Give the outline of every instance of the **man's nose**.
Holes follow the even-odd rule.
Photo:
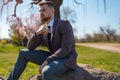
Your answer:
[[[44,14],[40,12],[40,16],[42,16]]]

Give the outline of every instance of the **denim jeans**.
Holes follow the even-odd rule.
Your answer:
[[[7,80],[18,80],[20,76],[26,67],[28,62],[29,62],[29,61],[34,63],[40,65],[45,61],[48,56],[50,56],[49,52],[41,50],[30,50],[32,51],[26,50],[21,50],[19,54],[18,58],[13,70],[11,72]],[[64,65],[62,61],[63,60],[58,60],[60,59],[53,61],[44,67],[42,71],[42,76],[43,80],[57,80],[57,76],[67,71],[68,70]]]

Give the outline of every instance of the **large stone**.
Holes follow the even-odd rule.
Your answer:
[[[119,75],[115,73],[103,70],[96,68],[91,67],[93,66],[87,65],[80,64],[74,71],[70,71],[58,77],[60,78],[57,80],[120,80],[120,75]],[[28,79],[31,80],[42,80],[41,75],[34,75],[36,76],[32,76]]]
[[[91,74],[93,76],[94,80],[120,80],[120,74],[119,74],[112,72],[104,70],[97,68],[93,68],[93,67],[89,65],[85,65],[81,64],[80,66],[84,69],[90,73],[88,74]]]

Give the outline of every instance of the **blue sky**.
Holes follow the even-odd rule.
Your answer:
[[[110,25],[111,27],[112,28],[116,30],[118,34],[119,32],[120,34],[120,0],[106,0],[107,2],[107,11],[108,12],[104,13],[104,9],[103,0],[98,0],[99,2],[99,11],[97,11],[97,0],[76,0],[82,2],[85,6],[85,14],[83,11],[83,6],[75,4],[73,1],[74,0],[63,0],[63,6],[61,6],[61,10],[62,10],[64,5],[64,7],[68,6],[75,12],[76,12],[77,17],[76,18],[76,23],[72,26],[77,29],[77,35],[79,38],[83,37],[86,33],[90,33],[91,34],[95,32],[98,32],[99,31],[99,27],[101,26],[105,26]],[[9,37],[8,32],[9,27],[6,23],[6,16],[11,14],[13,14],[13,10],[15,2],[11,2],[8,7],[9,11],[8,13],[7,11],[7,7],[5,6],[2,15],[3,13],[2,17],[2,21],[0,18],[0,30],[1,28],[0,34],[1,38],[7,38]],[[32,12],[27,8],[31,7],[28,5],[30,2],[30,0],[24,0],[24,3],[19,5],[17,8],[17,14],[19,17],[23,17],[28,15],[28,14]],[[0,3],[0,8],[1,6],[1,1]],[[61,14],[62,16],[62,13]]]
[[[103,0],[98,0],[99,2],[99,11],[97,11],[97,0],[87,0],[87,3],[85,2],[86,0],[77,0],[80,1],[84,4],[87,5],[85,12],[85,16],[83,13],[83,7],[79,5],[74,4],[75,7],[72,6],[73,8],[77,13],[77,21],[76,26],[78,27],[76,27],[78,31],[78,33],[77,33],[79,37],[83,37],[84,35],[88,33],[93,34],[91,33],[97,32],[99,31],[99,27],[101,26],[105,26],[110,25],[110,27],[116,30],[118,34],[119,33],[120,35],[120,7],[119,9],[120,5],[120,0],[106,0],[107,2],[106,7],[107,5],[107,10],[106,14],[104,11],[104,7]],[[68,3],[70,3],[70,0],[69,2],[66,0],[64,4],[65,6]],[[70,4],[69,6],[71,6]],[[72,0],[71,1],[72,3]]]

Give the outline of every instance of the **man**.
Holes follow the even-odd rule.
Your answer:
[[[54,3],[50,1],[39,2],[40,8],[40,14],[41,22],[42,20],[45,24],[41,26],[40,27],[31,38],[28,42],[28,50],[21,50],[19,54],[19,56],[14,68],[9,77],[8,80],[18,80],[18,79],[24,70],[26,66],[29,61],[34,63],[40,65],[39,71],[42,76],[43,80],[57,80],[57,76],[64,73],[69,70],[74,69],[76,66],[76,62],[77,54],[75,48],[75,44],[72,27],[71,26],[69,22],[67,21],[60,20],[55,18],[54,15],[55,12],[54,7]],[[49,50],[50,51],[36,50],[34,49],[43,43],[46,43]]]

